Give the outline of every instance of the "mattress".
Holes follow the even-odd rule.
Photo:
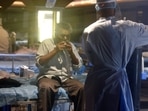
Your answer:
[[[34,77],[27,79],[29,78],[19,77],[14,77],[10,78],[20,83],[21,85],[18,87],[13,87],[13,86],[9,88],[0,88],[0,107],[7,105],[10,105],[15,103],[15,102],[24,100],[37,99],[38,90],[36,84],[35,86],[36,82],[36,76],[32,76]]]
[[[13,106],[17,101],[36,100],[37,100],[38,96],[37,97],[38,93],[38,89],[36,85],[36,76],[38,75],[36,75],[30,78],[26,78],[22,77],[14,78],[13,79],[18,81],[23,84],[19,87],[4,88],[0,88],[0,106],[3,110],[4,111],[8,111],[9,107]],[[70,107],[71,108],[73,109],[73,105],[69,100],[68,96],[66,92],[63,88],[59,88],[59,90],[57,94],[56,93],[56,98],[55,98],[56,100],[54,105],[52,109],[52,111],[68,111]],[[86,76],[87,75],[75,75],[74,77],[78,79],[82,82],[84,83]],[[28,110],[31,111],[33,110]],[[5,110],[6,109],[8,110]]]
[[[38,93],[38,89],[36,85],[36,76],[33,77],[28,79],[29,78],[21,78],[23,77],[19,78],[21,77],[15,78],[17,77],[13,78],[11,78],[21,83],[22,85],[18,87],[2,88],[0,88],[0,107],[7,105],[11,105],[17,102],[18,101],[34,100],[35,100],[39,97],[37,97]],[[65,90],[63,88],[59,88],[59,90],[57,94],[56,95],[56,99],[62,99],[60,98],[68,99],[68,97]]]
[[[37,92],[38,94],[37,87],[34,85],[22,85],[19,87],[4,88],[0,88],[0,107],[7,105],[9,105],[13,104],[18,101],[23,100],[37,99]]]

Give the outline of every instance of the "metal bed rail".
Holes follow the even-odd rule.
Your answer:
[[[0,54],[0,62],[1,60],[3,65],[4,61],[11,61],[11,64],[12,72],[14,72],[14,66],[15,68],[14,64],[15,66],[15,61],[20,61],[16,59],[20,58],[18,57],[24,58],[28,58],[26,59],[28,62],[27,66],[29,67],[31,65],[30,60],[31,62],[33,57],[34,59],[33,61],[35,62],[35,55],[31,54]],[[23,65],[23,64],[22,63],[22,65]]]

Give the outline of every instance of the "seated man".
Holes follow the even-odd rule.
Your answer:
[[[70,34],[72,30],[71,26],[66,23],[62,22],[58,24],[57,24],[55,32],[55,37],[51,39],[47,39],[43,41],[40,45],[38,49],[36,58],[37,62],[37,66],[39,67],[40,72],[37,78],[38,80],[39,97],[38,98],[38,111],[51,111],[53,106],[55,97],[55,93],[57,92],[59,87],[63,87],[68,93],[69,98],[74,102],[74,111],[84,111],[84,103],[83,98],[84,100],[83,89],[83,84],[72,76],[72,71],[75,69],[79,68],[82,64],[82,60],[77,51],[75,46],[69,40]]]

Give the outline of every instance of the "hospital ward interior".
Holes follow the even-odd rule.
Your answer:
[[[88,60],[82,47],[81,40],[82,33],[85,27],[96,21],[96,13],[95,6],[96,0],[0,0],[0,14],[1,18],[0,23],[9,34],[9,49],[7,53],[3,52],[0,52],[0,111],[37,111],[38,89],[36,85],[36,78],[39,73],[39,71],[36,65],[36,53],[39,46],[42,41],[48,37],[52,37],[55,26],[55,24],[63,20],[67,21],[71,24],[73,28],[73,32],[71,36],[71,40],[74,44],[83,60],[83,66],[78,70],[73,73],[74,77],[81,81],[84,85],[87,74],[90,69],[91,69],[92,65]],[[127,71],[132,94],[134,107],[134,111],[148,111],[148,45],[142,47],[138,47],[134,52],[127,66]],[[117,0],[119,4],[122,16],[123,19],[127,19],[148,25],[148,16],[147,12],[148,8],[148,0]],[[70,101],[64,89],[63,88],[59,88],[54,105],[52,111],[74,111],[73,102]],[[0,30],[0,37],[2,35]]]

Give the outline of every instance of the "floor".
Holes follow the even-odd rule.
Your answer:
[[[140,111],[148,111],[148,80],[143,81],[141,82],[141,86],[140,99],[140,109],[141,107]]]
[[[148,102],[141,102],[141,107],[140,111],[148,111]]]

